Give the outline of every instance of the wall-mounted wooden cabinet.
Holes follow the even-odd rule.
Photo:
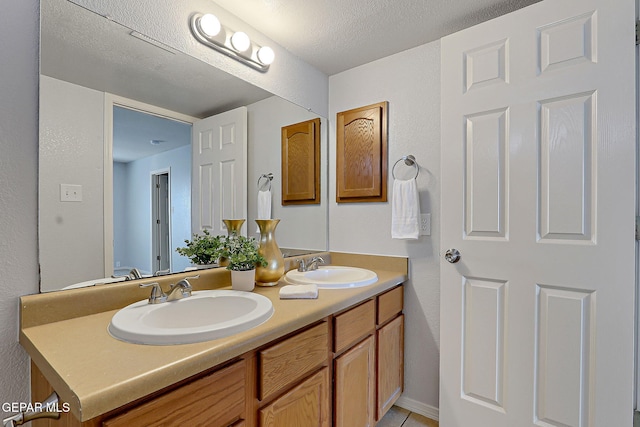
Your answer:
[[[336,199],[337,203],[352,202],[387,202],[387,172],[388,168],[387,139],[387,116],[388,102],[382,102],[372,105],[338,113],[337,118],[336,161]]]
[[[282,205],[311,204],[320,204],[320,118],[282,127],[281,155],[282,175]]]

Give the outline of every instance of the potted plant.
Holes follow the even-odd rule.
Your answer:
[[[193,239],[191,240],[185,240],[186,247],[179,247],[175,249],[179,254],[189,258],[193,264],[200,266],[209,266],[216,263],[220,257],[224,244],[224,240],[223,236],[211,236],[207,229],[203,230],[203,235],[194,234]]]
[[[256,239],[252,237],[247,237],[233,233],[232,235],[223,237],[221,255],[228,260],[228,265],[225,267],[231,271],[232,281],[232,289],[248,291],[252,291],[255,284],[255,268],[258,266],[265,266],[267,263],[266,259],[258,252],[258,245]]]

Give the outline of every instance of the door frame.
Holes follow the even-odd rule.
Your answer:
[[[200,119],[191,116],[173,111],[149,104],[109,93],[105,93],[104,104],[104,144],[103,169],[104,177],[103,182],[104,188],[103,192],[104,196],[103,210],[104,246],[104,277],[109,277],[113,274],[114,262],[114,252],[113,248],[114,238],[113,215],[113,107],[121,107],[139,111],[148,114],[172,120],[179,121],[192,125]]]

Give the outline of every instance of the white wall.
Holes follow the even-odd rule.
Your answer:
[[[2,282],[0,286],[0,366],[0,402],[29,401],[29,367],[27,355],[18,343],[18,329],[19,295],[38,293],[37,222],[38,102],[38,12],[39,2],[35,0],[9,0],[3,2],[0,18],[0,57],[2,61],[2,76],[0,82],[0,166],[0,275]],[[0,419],[8,415],[0,408]]]
[[[104,230],[103,219],[104,183],[103,179],[104,137],[104,93],[42,75],[40,86],[40,131],[43,137],[39,150],[39,235],[42,290],[54,290],[75,283],[91,279],[104,277]],[[79,202],[60,202],[60,184],[82,185],[83,200]]]
[[[405,390],[399,403],[403,406],[427,415],[437,416],[439,372],[439,263],[440,159],[440,42],[433,42],[329,77],[329,117],[334,118],[338,112],[388,100],[388,144],[389,168],[403,155],[413,154],[422,168],[417,179],[422,213],[431,213],[431,236],[423,236],[417,241],[392,240],[390,235],[391,203],[365,203],[335,204],[335,146],[335,120],[330,123],[330,191],[330,250],[335,251],[404,256],[410,257],[410,279],[405,291],[405,309],[407,322],[405,328]],[[389,170],[389,201],[392,196],[392,178]]]
[[[280,247],[287,248],[327,250],[327,209],[328,203],[326,199],[327,177],[327,159],[323,158],[327,154],[328,132],[327,120],[321,117],[321,204],[282,206],[281,139],[281,127],[313,119],[319,116],[281,98],[274,96],[248,106],[248,216],[248,234],[257,236],[255,220],[257,213],[257,181],[261,174],[273,173],[274,178],[271,185],[272,197],[272,218],[281,219],[276,232],[276,239]]]

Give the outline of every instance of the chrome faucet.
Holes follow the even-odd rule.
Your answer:
[[[132,268],[128,274],[124,275],[113,275],[110,277],[115,278],[119,278],[124,277],[126,281],[131,280],[142,279],[143,277],[140,271],[136,268]]]
[[[135,267],[131,269],[128,276],[133,280],[142,278],[142,276],[141,272]]]
[[[195,279],[199,278],[199,275],[186,278],[179,281],[174,285],[173,284],[167,294],[166,301],[170,301],[185,298],[191,296],[192,288],[191,284],[189,283],[188,279]]]
[[[310,259],[311,260],[306,261],[302,258],[297,261],[298,263],[298,271],[300,272],[304,272],[316,270],[318,267],[318,263],[320,263],[324,264],[325,262],[323,258],[319,256],[318,256]]]
[[[142,288],[152,287],[150,296],[148,300],[149,304],[157,304],[180,299],[191,296],[192,287],[188,280],[189,279],[198,279],[200,275],[185,278],[172,285],[167,293],[164,292],[158,282],[147,283],[138,285]]]

